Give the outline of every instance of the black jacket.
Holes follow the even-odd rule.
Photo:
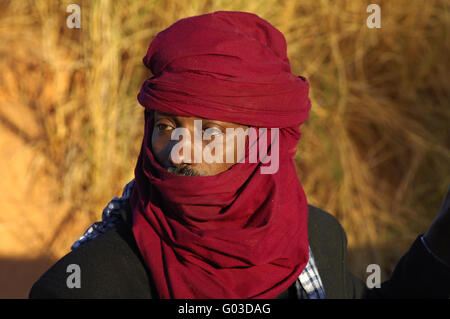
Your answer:
[[[157,294],[153,287],[150,277],[145,267],[131,230],[131,215],[129,209],[120,210],[123,221],[117,227],[90,241],[65,256],[47,271],[41,277],[33,286],[29,294],[29,298],[153,298],[157,298]],[[338,221],[331,215],[316,207],[309,206],[308,228],[309,241],[327,298],[450,298],[450,268],[436,260],[424,247],[419,236],[415,241],[408,252],[400,259],[389,281],[382,283],[381,288],[368,289],[362,281],[351,274],[347,268],[346,259],[347,241],[345,233]],[[66,281],[70,273],[66,270],[71,263],[80,266],[80,275],[81,288],[68,288]],[[292,298],[293,285],[278,297],[281,298]]]

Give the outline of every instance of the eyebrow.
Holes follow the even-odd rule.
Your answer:
[[[173,116],[175,114],[171,114],[160,111],[156,111],[158,112],[158,114],[170,116]]]
[[[209,119],[203,118],[202,121],[205,121],[214,122],[219,125],[223,125],[229,123],[236,125],[244,126],[248,126],[246,125],[236,123],[220,121],[219,120]],[[177,115],[173,114],[166,113],[161,111],[155,110],[155,119],[156,121],[156,115],[166,116],[171,117],[177,117]],[[157,111],[158,114],[156,114]],[[176,118],[175,120],[177,120]]]
[[[155,111],[155,115],[160,115],[172,117],[172,116],[176,116],[176,115],[163,112],[159,111]]]

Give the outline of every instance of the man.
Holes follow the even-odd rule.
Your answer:
[[[348,271],[346,265],[346,239],[344,230],[331,215],[307,204],[306,196],[296,174],[293,158],[301,134],[299,127],[308,117],[311,106],[306,78],[291,74],[284,36],[266,21],[251,13],[221,11],[181,20],[158,34],[149,47],[144,63],[154,75],[142,85],[138,100],[145,108],[145,128],[142,146],[135,170],[135,179],[126,186],[121,199],[114,199],[105,209],[102,222],[94,224],[73,247],[73,251],[61,259],[35,283],[30,293],[31,298],[338,298],[450,297],[450,252],[447,246],[450,214],[448,194],[437,218],[424,236],[419,236],[397,266],[391,278],[379,288],[369,289]],[[76,264],[81,271],[78,288],[69,284],[67,267]],[[227,134],[232,131],[246,134]]]

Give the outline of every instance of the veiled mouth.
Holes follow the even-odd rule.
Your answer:
[[[200,174],[188,166],[184,166],[180,167],[171,166],[166,169],[169,171],[169,172],[177,175],[188,176],[201,176],[201,174]]]

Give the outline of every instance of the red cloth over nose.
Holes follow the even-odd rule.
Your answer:
[[[160,298],[275,298],[294,282],[308,262],[307,200],[300,182],[297,177],[293,157],[301,134],[298,127],[308,118],[311,105],[308,96],[308,85],[305,79],[292,74],[286,54],[286,43],[282,34],[266,21],[251,13],[218,11],[213,13],[183,19],[158,34],[149,47],[144,63],[154,75],[144,83],[138,97],[139,102],[148,110],[155,110],[185,116],[193,116],[249,125],[254,127],[279,128],[279,170],[273,174],[261,174],[261,166],[271,164],[250,163],[247,151],[244,162],[236,164],[226,171],[214,176],[179,176],[168,172],[156,160],[151,149],[151,138],[153,127],[152,112],[146,112],[144,138],[135,171],[135,183],[130,200],[133,216],[133,233]],[[271,138],[270,134],[258,138]]]

